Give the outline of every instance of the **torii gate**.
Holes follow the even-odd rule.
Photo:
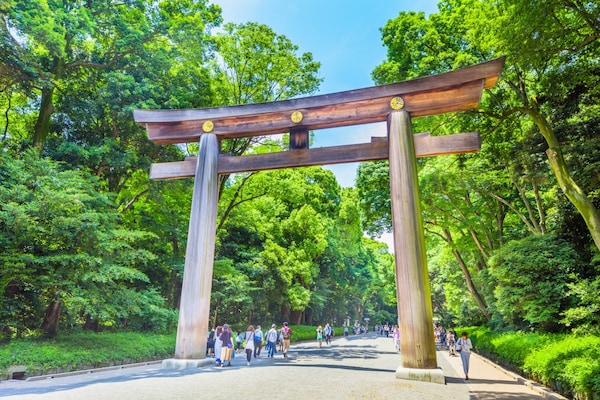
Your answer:
[[[163,368],[187,368],[211,363],[205,356],[206,352],[216,228],[218,175],[281,168],[389,159],[399,324],[401,333],[401,365],[395,374],[399,378],[445,383],[445,378],[437,363],[432,310],[416,164],[416,157],[475,152],[480,149],[479,132],[433,137],[428,133],[412,134],[411,118],[473,109],[478,106],[483,90],[496,84],[504,64],[504,57],[488,62],[442,74],[386,85],[297,99],[257,104],[189,110],[134,110],[134,119],[146,127],[149,139],[158,144],[170,144],[200,141],[199,156],[180,162],[152,164],[150,179],[172,179],[184,177],[195,177],[175,351],[175,358],[163,362]],[[308,149],[309,130],[313,130],[386,121],[388,125],[388,138],[372,138],[371,143]],[[290,132],[290,151],[246,156],[231,156],[219,154],[220,140],[225,139],[278,134]]]

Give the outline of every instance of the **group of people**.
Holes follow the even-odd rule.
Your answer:
[[[234,337],[233,331],[229,325],[218,326],[213,330],[209,334],[207,342],[207,356],[214,354],[215,358],[215,366],[220,367],[231,366],[231,360],[235,357],[236,351],[240,352],[244,350],[246,354],[247,365],[250,366],[252,357],[256,358],[260,357],[261,351],[264,346],[267,351],[267,358],[273,358],[278,343],[280,343],[284,358],[288,358],[288,353],[292,331],[287,322],[284,322],[282,327],[278,332],[276,324],[272,324],[271,328],[266,332],[263,333],[261,326],[257,324],[256,328],[252,325],[248,326],[245,332],[238,331],[236,336]]]
[[[316,330],[316,331],[318,346],[320,349],[322,346],[323,339],[325,339],[326,344],[331,344],[331,339],[334,334],[334,331],[332,326],[328,323],[327,322],[324,329],[320,324]]]
[[[384,336],[389,337],[389,335],[393,328],[391,324],[387,323],[383,323],[385,324],[378,324],[374,326],[374,331],[377,333],[381,335],[386,335]]]
[[[472,343],[468,336],[467,332],[462,332],[460,338],[456,339],[456,332],[450,328],[447,332],[442,325],[437,325],[434,329],[434,334],[437,345],[441,348],[447,347],[450,356],[460,356],[466,381],[469,379],[468,374],[469,368],[470,354],[473,347]]]

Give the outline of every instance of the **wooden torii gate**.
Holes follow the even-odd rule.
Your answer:
[[[218,175],[281,168],[389,159],[399,324],[401,333],[401,365],[396,372],[396,377],[444,383],[445,379],[437,364],[432,311],[417,174],[416,157],[474,152],[480,149],[479,133],[475,132],[436,137],[423,133],[412,135],[411,118],[473,109],[478,106],[483,90],[496,84],[504,64],[503,58],[446,73],[393,84],[297,99],[257,104],[189,110],[134,110],[134,119],[146,127],[149,139],[158,144],[170,144],[200,141],[199,155],[181,162],[152,164],[150,179],[172,179],[184,177],[195,177],[174,360],[163,361],[163,368],[186,368],[211,363],[205,358],[206,351],[216,227]],[[373,138],[369,143],[309,149],[309,131],[312,130],[387,121],[388,138]],[[290,150],[260,155],[238,156],[219,154],[220,140],[225,139],[279,134],[290,132]]]

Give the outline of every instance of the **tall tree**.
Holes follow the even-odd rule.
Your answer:
[[[11,62],[12,67],[9,73],[14,77],[15,84],[33,89],[29,94],[31,101],[36,102],[36,121],[30,132],[33,145],[41,152],[51,128],[52,116],[59,113],[69,114],[69,107],[60,107],[56,99],[67,93],[76,96],[79,83],[90,78],[127,70],[159,43],[181,44],[204,43],[208,29],[220,21],[220,9],[215,6],[210,6],[206,0],[145,0],[133,2],[111,1],[48,1],[8,0],[2,6],[2,51]],[[201,58],[201,53],[195,56]]]
[[[596,248],[600,250],[600,215],[592,200],[574,179],[564,153],[564,147],[557,134],[557,122],[554,118],[555,112],[549,100],[552,94],[548,90],[556,79],[560,80],[573,69],[589,74],[600,44],[598,19],[591,16],[598,15],[598,6],[590,3],[539,2],[532,7],[529,2],[514,0],[495,2],[468,0],[447,0],[439,4],[439,13],[425,18],[424,14],[402,13],[382,29],[384,43],[388,48],[388,61],[376,68],[372,76],[379,83],[442,72],[507,54],[507,64],[502,80],[482,109],[480,117],[493,118],[503,124],[519,124],[523,132],[541,134],[547,144],[546,154],[559,187],[577,209],[584,220]],[[585,92],[596,98],[596,91],[589,86]],[[587,109],[587,99],[583,96],[579,104]],[[489,122],[488,126],[497,126]]]
[[[21,160],[0,153],[0,249],[0,297],[3,320],[18,331],[41,329],[51,335],[57,334],[61,319],[73,325],[82,325],[85,320],[111,325],[156,306],[155,312],[162,308],[162,299],[156,295],[142,270],[154,261],[154,255],[140,248],[140,242],[154,239],[153,235],[147,232],[119,230],[118,213],[110,197],[98,189],[98,180],[82,171],[62,170],[57,162],[41,158],[30,149]],[[28,316],[22,319],[21,312]]]

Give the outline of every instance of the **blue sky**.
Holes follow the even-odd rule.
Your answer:
[[[315,60],[321,63],[320,75],[324,80],[318,93],[323,94],[372,86],[371,71],[386,59],[386,51],[382,43],[380,30],[388,20],[395,18],[402,11],[423,11],[427,14],[437,12],[437,0],[368,0],[364,1],[348,0],[212,0],[216,4],[222,7],[224,22],[244,23],[249,21],[262,23],[272,28],[276,33],[285,35],[295,44],[299,46],[299,52],[311,52]],[[315,141],[312,147],[320,147],[345,144],[370,142],[370,136],[385,136],[385,123],[324,130],[315,132]],[[344,164],[325,167],[334,172],[341,186],[345,187],[354,186],[357,164]]]

